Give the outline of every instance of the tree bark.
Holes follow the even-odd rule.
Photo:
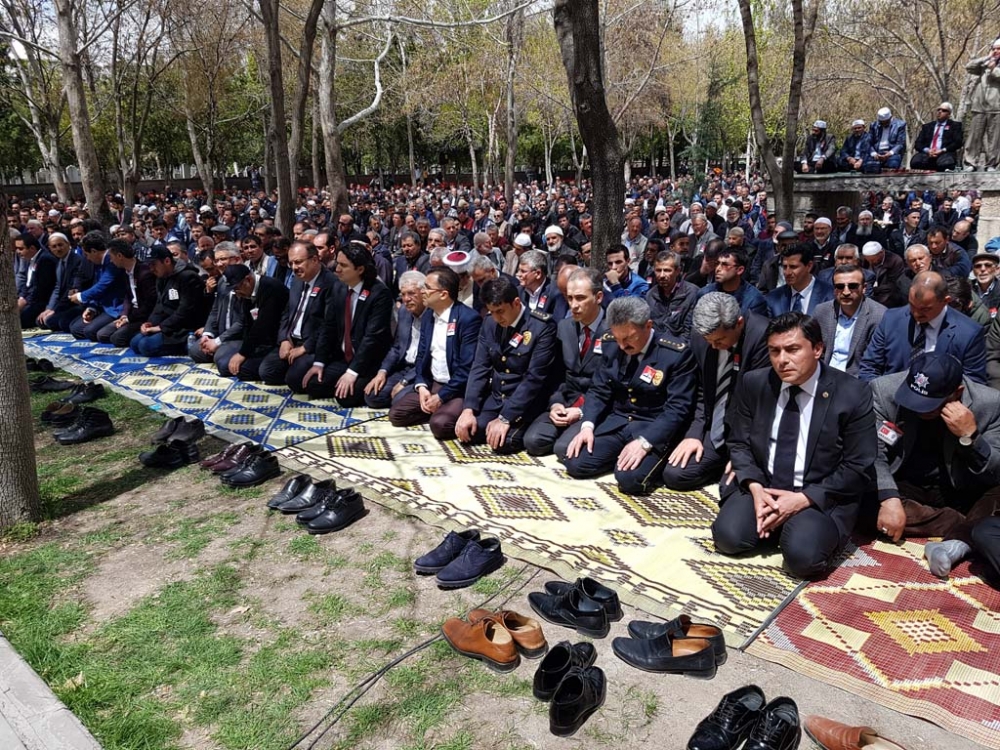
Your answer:
[[[336,50],[338,30],[335,15],[335,3],[331,2],[325,5],[322,13],[323,27],[320,57],[320,113],[328,187],[334,215],[347,212],[349,208],[349,197],[346,174],[341,147],[341,137],[336,112]]]
[[[618,131],[607,104],[603,75],[603,55],[600,36],[600,20],[597,0],[556,0],[554,6],[554,23],[579,129],[592,164],[593,212],[592,265],[602,271],[606,268],[605,253],[608,248],[620,243],[625,187],[623,153]]]
[[[314,92],[312,114],[311,153],[312,187],[318,191],[322,189],[322,177],[320,157],[320,134],[321,128],[320,124],[319,103],[319,96]]]
[[[206,202],[211,203],[214,190],[214,168],[209,159],[205,158],[199,143],[195,122],[189,106],[185,100],[185,114],[186,126],[198,175],[206,195]]]
[[[303,28],[303,37],[299,52],[296,83],[290,115],[290,133],[288,144],[293,190],[298,187],[299,165],[304,137],[305,118],[310,85],[314,44],[317,31],[317,24],[323,4],[323,0],[312,0]]]
[[[288,138],[286,132],[286,118],[282,66],[280,29],[278,24],[279,8],[279,0],[259,0],[264,29],[264,36],[268,63],[269,89],[271,101],[270,139],[275,166],[275,172],[278,194],[276,225],[284,234],[290,234],[294,223],[295,199],[293,191]]]
[[[63,76],[63,88],[67,98],[72,136],[83,188],[88,208],[92,217],[97,219],[105,226],[110,226],[112,218],[106,198],[106,191],[91,127],[80,56],[77,49],[78,37],[72,0],[55,0],[58,34],[59,58]]]
[[[505,38],[507,49],[506,92],[506,148],[504,178],[504,192],[508,207],[513,207],[514,203],[516,158],[517,154],[518,125],[515,106],[514,87],[516,70],[519,54],[523,43],[524,21],[523,10],[518,10],[507,18],[505,29]]]
[[[17,292],[14,277],[14,255],[4,212],[0,212],[0,373],[0,412],[5,416],[5,427],[0,432],[0,532],[18,523],[40,520],[41,506],[36,470],[34,440],[27,373],[24,365],[23,348],[17,304]],[[0,205],[7,205],[6,197],[0,188]]]

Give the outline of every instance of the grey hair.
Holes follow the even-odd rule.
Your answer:
[[[609,328],[613,328],[626,325],[645,326],[651,317],[651,311],[649,305],[641,297],[624,297],[613,300],[606,311]]]
[[[745,237],[745,231],[740,227],[733,227],[729,229],[727,234],[727,238],[731,236]]]
[[[922,244],[916,243],[908,246],[904,252],[904,259],[909,259],[911,250],[919,250],[925,253],[930,254],[930,250],[927,246]]]
[[[69,238],[64,234],[59,232],[56,232],[49,235],[49,240],[59,238],[68,243],[70,242]]]
[[[539,250],[528,250],[519,257],[519,265],[525,264],[534,270],[541,270],[543,274],[547,274],[548,264],[548,260],[545,254]]]
[[[874,218],[874,216],[872,212],[868,210],[864,210],[860,212],[859,211],[858,217],[859,219],[864,217],[873,218]]]
[[[851,252],[854,257],[858,258],[860,254],[860,251],[856,244],[849,243],[843,243],[838,246],[835,251],[835,255],[842,251],[847,252]]]
[[[736,325],[740,316],[741,312],[739,303],[734,296],[723,292],[710,292],[699,299],[694,308],[692,316],[692,329],[704,337],[721,328],[732,330]]]
[[[428,236],[433,235],[439,236],[442,241],[446,243],[447,241],[447,234],[443,229],[439,228],[433,228],[428,232]]]
[[[470,273],[474,271],[482,271],[495,270],[496,266],[490,257],[490,256],[480,254],[473,258],[469,265],[469,269]]]
[[[444,259],[447,255],[449,251],[446,247],[436,247],[430,254],[430,260],[433,265],[444,265]]]
[[[492,242],[490,236],[484,231],[482,232],[478,232],[474,235],[473,242],[473,246],[477,248],[482,244],[484,244],[487,242]]]
[[[682,261],[680,255],[674,251],[666,250],[658,252],[653,263],[668,262],[672,263],[673,267],[677,269],[682,267]]]
[[[219,253],[221,252],[225,254],[229,257],[234,257],[241,256],[241,252],[238,246],[233,241],[224,241],[217,244],[214,249],[214,253]]]
[[[836,214],[846,216],[850,219],[853,215],[853,211],[850,207],[846,206],[839,206],[836,210]]]
[[[567,284],[576,281],[585,281],[589,283],[591,288],[591,292],[596,296],[596,294],[603,291],[603,276],[598,270],[591,268],[578,268],[571,272],[567,280]]]
[[[425,284],[426,278],[425,274],[416,270],[409,270],[400,275],[398,282],[398,287],[401,289],[408,286],[414,286],[422,288]]]

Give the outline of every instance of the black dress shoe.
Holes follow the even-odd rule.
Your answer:
[[[688,615],[681,615],[673,620],[666,622],[655,622],[635,620],[628,624],[628,631],[631,637],[639,639],[652,639],[667,634],[673,639],[684,638],[703,638],[712,643],[717,667],[722,665],[728,660],[724,635],[721,629],[714,625],[694,623]]]
[[[602,604],[607,614],[609,622],[615,622],[621,620],[623,615],[618,595],[611,589],[602,585],[591,577],[579,578],[574,582],[550,581],[545,584],[545,592],[552,595],[561,595],[566,593],[572,588],[578,588],[589,597]]]
[[[612,649],[617,656],[631,666],[647,672],[680,674],[705,679],[713,679],[717,670],[712,644],[704,639],[690,638],[672,639],[668,633],[657,638],[649,639],[615,638],[612,643]]]
[[[61,399],[63,402],[80,405],[90,403],[105,397],[106,393],[104,386],[96,382],[80,383],[75,386],[71,394]]]
[[[576,629],[581,634],[597,638],[604,638],[610,630],[607,615],[602,604],[589,597],[578,588],[571,588],[564,594],[558,596],[534,592],[528,594],[529,604],[535,612],[548,622]]]
[[[309,534],[325,534],[341,530],[365,515],[366,511],[362,497],[356,491],[349,494],[338,494],[327,504],[327,508],[323,513],[312,520],[305,527]]]
[[[180,416],[167,421],[161,427],[150,439],[153,444],[163,443],[167,441],[181,424],[184,420],[184,416]]]
[[[801,724],[796,704],[790,697],[777,697],[764,707],[761,716],[751,732],[743,750],[795,750],[799,746],[801,739]]]
[[[27,372],[53,373],[55,369],[51,361],[47,359],[40,359],[26,358],[26,368]]]
[[[254,487],[280,475],[280,466],[276,457],[262,448],[260,452],[254,453],[239,467],[232,472],[228,472],[221,477],[222,483],[232,488]]]
[[[313,482],[309,476],[300,474],[294,476],[287,481],[282,489],[268,501],[267,507],[271,509],[277,509],[283,502],[292,499]],[[202,462],[203,467],[205,462]]]
[[[182,419],[180,423],[169,437],[169,440],[187,442],[196,442],[205,436],[205,427],[203,422],[199,419],[188,421]]]
[[[687,745],[687,750],[735,750],[746,740],[760,718],[766,701],[763,691],[757,685],[747,685],[724,696],[712,713],[700,722]]]
[[[606,693],[606,681],[604,673],[598,666],[572,667],[560,683],[553,696],[549,712],[550,731],[553,735],[564,737],[572,736],[604,702]]]
[[[551,700],[564,676],[574,667],[590,667],[595,661],[597,656],[595,647],[591,643],[583,642],[571,645],[568,641],[562,641],[551,648],[537,669],[533,679],[533,695],[538,699],[546,702]]]
[[[301,526],[307,526],[309,522],[317,518],[325,513],[336,503],[342,501],[354,501],[354,496],[361,496],[352,488],[343,488],[338,490],[328,490],[320,495],[316,504],[304,510],[296,515],[295,519],[297,524]]]
[[[167,443],[158,445],[154,450],[141,453],[139,459],[142,464],[149,468],[156,468],[175,469],[199,461],[200,456],[196,445],[179,441],[171,441]]]
[[[415,572],[422,574],[435,574],[439,572],[460,555],[465,546],[471,541],[480,541],[480,532],[475,529],[459,532],[448,532],[443,541],[434,549],[418,558],[414,564]]]
[[[32,392],[51,393],[66,391],[73,389],[78,383],[77,381],[71,381],[59,380],[49,376],[42,378],[30,381],[30,389]]]
[[[334,480],[328,479],[307,486],[297,495],[281,504],[277,509],[284,514],[296,514],[301,512],[318,504],[322,498],[324,492],[337,489]]]
[[[442,588],[458,588],[470,586],[484,576],[498,569],[504,564],[505,560],[499,539],[493,538],[468,541],[458,556],[436,574],[436,584]]]
[[[83,411],[80,417],[71,427],[64,431],[59,431],[55,436],[57,441],[62,445],[71,445],[84,443],[94,439],[110,436],[114,433],[114,427],[108,414],[98,409],[87,407]]]

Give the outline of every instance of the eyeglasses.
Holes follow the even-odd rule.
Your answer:
[[[997,263],[987,262],[980,262],[973,265],[974,269],[994,269],[997,267]]]
[[[857,291],[861,287],[861,283],[857,282],[851,282],[849,283],[836,283],[832,286],[838,291],[843,291],[846,289],[853,291]]]

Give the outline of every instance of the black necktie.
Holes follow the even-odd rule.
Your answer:
[[[639,362],[639,355],[631,355],[625,369],[623,380],[624,383],[630,383],[637,370]]]
[[[710,439],[715,447],[719,448],[724,442],[724,423],[727,403],[735,378],[735,360],[731,351],[719,352],[720,357],[727,357],[716,386],[716,399],[713,407],[712,420],[710,430]]]
[[[788,388],[788,400],[784,408],[779,425],[773,464],[772,481],[772,486],[777,489],[794,490],[795,472],[795,463],[797,454],[800,424],[800,413],[797,397],[802,390],[799,386],[793,385]]]
[[[911,361],[924,352],[926,344],[926,332],[928,324],[926,323],[919,323],[916,328],[915,335],[913,340],[910,359]]]

